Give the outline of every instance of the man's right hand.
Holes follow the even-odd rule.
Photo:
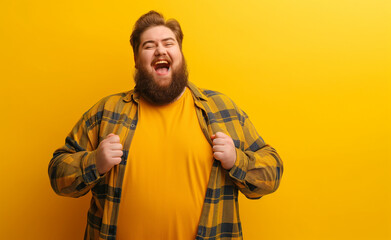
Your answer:
[[[100,175],[102,175],[109,171],[113,166],[118,164],[121,162],[121,158],[123,154],[123,150],[122,152],[123,147],[121,143],[120,144],[120,140],[119,136],[112,133],[111,133],[102,141],[101,141],[97,149],[96,154],[96,167]]]

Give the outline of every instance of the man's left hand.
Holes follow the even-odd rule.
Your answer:
[[[215,159],[220,161],[223,168],[227,170],[229,170],[234,166],[236,159],[236,152],[234,143],[231,137],[221,132],[216,132],[215,134],[211,136],[213,147],[213,154]]]

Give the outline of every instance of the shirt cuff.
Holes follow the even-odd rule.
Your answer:
[[[96,151],[92,151],[90,152],[86,152],[81,162],[82,166],[81,165],[82,170],[82,174],[84,181],[87,184],[85,185],[89,185],[93,184],[101,178],[104,177],[100,175],[96,167]]]
[[[236,149],[236,160],[234,165],[229,171],[229,175],[234,179],[238,180],[239,182],[243,182],[246,176],[246,170],[248,165],[248,161],[247,156],[243,151],[237,148]]]

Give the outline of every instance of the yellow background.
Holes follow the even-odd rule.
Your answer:
[[[0,223],[1,239],[81,239],[86,222],[86,214],[90,196],[77,199],[59,197],[51,190],[47,173],[47,166],[53,151],[64,143],[65,137],[82,114],[102,97],[133,88],[133,56],[128,40],[134,23],[140,15],[152,9],[162,12],[166,17],[179,19],[185,34],[183,50],[188,62],[191,80],[199,86],[220,91],[229,96],[245,110],[263,138],[278,150],[285,163],[285,170],[281,185],[277,192],[256,201],[240,198],[241,216],[245,240],[301,239],[391,239],[390,181],[390,154],[391,8],[389,0],[298,0],[268,1],[264,0],[130,1],[32,1],[18,1],[4,0],[0,4],[1,143],[1,174]]]

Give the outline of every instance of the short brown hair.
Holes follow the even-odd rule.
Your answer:
[[[179,45],[180,49],[182,49],[183,33],[181,29],[180,25],[178,21],[174,19],[169,19],[166,21],[163,16],[163,15],[155,11],[149,11],[149,12],[141,16],[137,21],[134,26],[133,31],[131,35],[130,42],[132,46],[135,58],[137,57],[138,51],[140,44],[140,38],[141,34],[149,28],[155,26],[164,26],[170,29],[175,35]]]

